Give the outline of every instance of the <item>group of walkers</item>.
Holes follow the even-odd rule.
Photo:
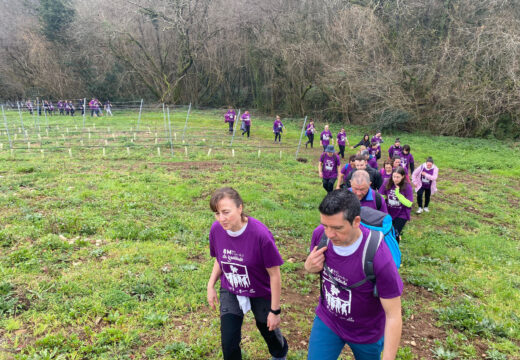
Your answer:
[[[415,190],[417,196],[418,214],[429,211],[430,198],[437,190],[438,169],[431,156],[417,168],[409,144],[402,145],[398,137],[390,147],[387,156],[382,156],[381,145],[384,141],[379,131],[372,138],[366,133],[360,142],[352,146],[357,152],[349,156],[345,154],[345,148],[350,145],[344,127],[335,138],[340,151],[335,150],[333,136],[327,124],[320,135],[320,144],[324,149],[319,159],[318,172],[327,194],[319,206],[320,224],[312,233],[308,256],[305,262],[305,271],[320,275],[320,296],[316,309],[308,347],[308,359],[327,360],[337,359],[346,344],[350,347],[356,360],[379,360],[384,349],[383,359],[395,359],[402,331],[401,298],[403,287],[391,246],[381,239],[387,235],[366,225],[361,215],[369,210],[386,217],[395,231],[395,239],[400,242],[405,225],[410,219]],[[251,309],[258,328],[273,359],[286,359],[289,347],[287,340],[280,331],[281,297],[281,279],[280,266],[284,263],[272,235],[266,225],[244,213],[244,204],[238,192],[231,188],[221,188],[211,196],[210,207],[217,218],[210,231],[210,253],[215,260],[207,289],[209,303],[214,309],[219,302],[215,285],[220,278],[220,309],[222,352],[225,359],[241,359],[241,328],[245,314]],[[313,145],[316,129],[312,119],[305,129],[308,139],[306,146]],[[273,125],[275,141],[280,138],[283,126],[278,115]],[[348,159],[346,165],[341,164],[346,155]],[[370,252],[372,257],[370,263],[366,258]]]
[[[401,298],[403,283],[389,249],[377,231],[371,230],[361,223],[362,203],[354,193],[338,189],[327,194],[319,206],[321,224],[310,235],[310,252],[304,265],[307,272],[320,274],[320,296],[315,312],[308,348],[308,360],[329,360],[337,359],[346,343],[351,348],[357,360],[379,360],[384,347],[384,359],[395,359],[400,340],[402,327],[401,310]],[[214,192],[210,200],[210,208],[215,214],[216,220],[211,227],[209,235],[210,253],[215,259],[207,287],[207,301],[214,310],[219,304],[222,353],[225,360],[242,359],[240,344],[241,340],[241,330],[245,314],[252,310],[257,327],[265,341],[273,360],[286,360],[289,346],[280,329],[282,308],[281,303],[281,276],[280,267],[283,261],[272,234],[264,224],[246,214],[241,196],[232,188],[222,188]],[[373,253],[373,273],[376,280],[367,281],[363,263],[367,249],[371,243],[376,244]],[[368,173],[359,171],[353,180],[364,178]],[[214,286],[220,280],[219,297]]]
[[[246,133],[248,138],[250,138],[251,124],[252,124],[250,112],[246,110],[240,118],[241,124],[240,129],[243,137]],[[274,142],[281,143],[282,134],[283,132],[284,126],[279,115],[276,115],[276,118],[273,124]],[[228,123],[229,129],[229,134],[234,134],[234,125],[236,118],[236,111],[232,108],[230,106],[224,116],[225,123]]]
[[[85,111],[84,102],[81,98],[75,106],[72,100],[58,100],[55,106],[52,101],[48,100],[37,101],[27,100],[22,103],[30,114],[33,115],[34,111],[37,111],[39,116],[46,115],[52,116],[57,113],[61,116],[74,116],[77,108],[83,116]],[[91,116],[103,116],[102,107],[108,115],[112,116],[112,104],[108,99],[104,105],[96,98],[93,98],[88,104]]]
[[[342,148],[337,154],[333,145],[328,143],[330,131],[329,132],[327,124],[322,134],[322,142],[327,141],[318,163],[318,175],[322,180],[323,188],[329,193],[336,189],[342,189],[356,192],[361,203],[370,201],[371,207],[391,215],[397,235],[397,240],[400,241],[404,226],[409,221],[414,198],[413,193],[413,186],[417,194],[418,214],[429,211],[430,196],[436,192],[436,182],[438,174],[438,169],[434,164],[432,157],[428,157],[424,163],[416,169],[413,156],[409,145],[401,146],[400,139],[396,139],[388,152],[389,157],[383,162],[383,167],[379,170],[377,160],[381,158],[381,144],[383,140],[379,132],[370,140],[369,134],[365,134],[362,140],[352,148],[358,147],[362,148],[355,155],[351,155],[347,164],[342,167],[340,156]],[[379,199],[379,195],[383,197],[384,201],[378,201],[376,206],[375,199]],[[362,175],[356,176],[354,181],[352,180],[356,172],[362,172]],[[343,128],[338,136],[345,130]],[[362,187],[363,191],[359,191]]]

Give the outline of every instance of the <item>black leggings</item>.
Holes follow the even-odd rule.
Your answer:
[[[323,184],[323,188],[328,192],[326,193],[332,192],[334,189],[334,183],[336,182],[336,178],[331,178],[333,179],[322,179]]]
[[[239,306],[236,296],[225,289],[220,288],[220,295],[221,333],[221,341],[224,360],[242,360],[240,345],[241,339],[241,329],[244,316]],[[250,298],[252,311],[256,321],[256,325],[267,345],[271,356],[281,358],[287,355],[288,349],[288,345],[286,340],[282,335],[280,329],[269,331],[267,324],[267,317],[269,313],[270,305],[270,301],[263,298]]]
[[[250,125],[245,125],[245,128],[242,133],[242,137],[246,132],[247,134],[248,139],[250,136]]]
[[[283,133],[279,132],[275,132],[275,141],[274,139],[275,143],[277,140],[277,138],[280,143],[281,141],[281,134]]]
[[[425,189],[421,187],[417,192],[417,199],[418,205],[421,209],[423,207],[422,202],[422,197],[423,193],[425,194],[425,198],[424,207],[428,207],[429,203],[430,203],[431,189]]]
[[[312,145],[311,146],[311,148],[313,148],[314,134],[307,134],[308,140],[305,145],[307,147],[308,144]]]
[[[407,221],[406,219],[400,218],[396,218],[392,220],[392,221],[394,228],[396,231],[396,239],[398,242],[399,244],[400,240],[400,237],[403,231],[403,229]]]
[[[343,160],[344,158],[345,145],[337,145],[339,146],[339,150],[338,155],[342,155],[341,156]]]
[[[230,122],[228,123],[229,125],[229,131],[230,133],[234,131],[233,130],[234,122]]]

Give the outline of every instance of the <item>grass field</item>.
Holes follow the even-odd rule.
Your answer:
[[[287,119],[282,145],[273,144],[272,119],[253,117],[251,140],[237,135],[232,146],[220,111],[192,111],[183,143],[182,136],[187,109],[181,108],[171,112],[173,153],[172,157],[167,124],[161,112],[144,114],[137,130],[137,113],[128,113],[110,118],[86,118],[85,130],[81,118],[25,119],[26,134],[21,128],[17,112],[8,112],[6,119],[13,148],[11,152],[5,128],[0,135],[0,224],[0,359],[221,359],[218,314],[206,305],[206,285],[213,263],[208,253],[208,231],[214,219],[207,202],[213,189],[230,184],[242,193],[248,213],[268,225],[283,256],[282,329],[290,344],[289,359],[304,359],[319,288],[318,277],[304,273],[303,266],[312,231],[319,223],[318,205],[325,194],[316,172],[320,146],[301,150],[299,156],[310,160],[306,164],[294,160],[303,119]],[[399,134],[402,142],[410,144],[417,165],[430,154],[440,168],[439,193],[432,198],[431,213],[412,216],[401,242],[404,260],[400,273],[406,283],[403,298],[403,335],[399,359],[520,359],[520,150],[517,144],[487,140],[427,136],[420,134]],[[244,325],[242,345],[245,359],[268,359],[267,349],[249,314]],[[347,126],[350,143],[360,139],[365,129]],[[396,134],[385,134],[384,153]],[[342,359],[352,358],[346,350]],[[334,135],[340,127],[332,124]]]

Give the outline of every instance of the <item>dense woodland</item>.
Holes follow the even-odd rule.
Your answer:
[[[40,97],[53,99],[95,96],[116,101],[144,98],[149,101],[212,107],[234,106],[254,108],[266,114],[280,113],[286,116],[310,115],[330,121],[371,125],[380,129],[425,130],[440,134],[470,136],[518,137],[520,132],[520,2],[514,0],[103,0],[0,0],[0,99],[13,100]]]

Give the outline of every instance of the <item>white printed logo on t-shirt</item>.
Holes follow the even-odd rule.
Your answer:
[[[229,284],[233,290],[238,287],[243,288],[247,288],[251,285],[246,266],[232,263],[221,262],[222,270]]]

